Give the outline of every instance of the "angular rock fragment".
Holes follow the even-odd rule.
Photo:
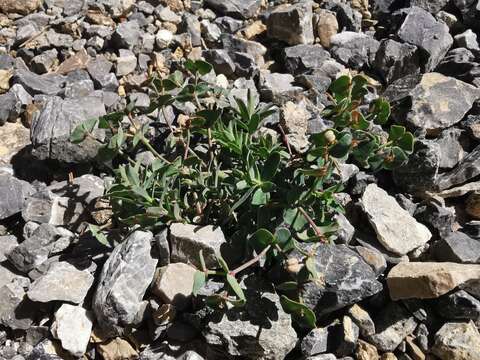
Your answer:
[[[480,240],[474,239],[459,231],[456,232],[452,232],[445,236],[434,245],[433,253],[437,261],[441,261],[461,263],[480,264]]]
[[[18,245],[18,243],[17,238],[13,235],[3,235],[5,236],[0,236],[0,263],[4,262],[7,259],[5,255]]]
[[[336,16],[335,12],[323,9],[319,9],[315,14],[313,23],[314,29],[315,34],[319,37],[321,45],[326,48],[329,48],[330,46],[331,37],[337,34],[339,29],[339,25]]]
[[[461,290],[445,295],[439,298],[436,307],[438,314],[444,318],[451,320],[466,320],[470,319],[475,321],[480,318],[480,300],[477,299],[464,290]]]
[[[188,301],[193,291],[194,277],[197,270],[191,266],[183,263],[172,263],[160,269],[154,282],[151,290],[158,296],[159,296],[164,303],[173,305],[180,310],[184,309],[188,305]]]
[[[476,146],[468,155],[463,158],[457,166],[453,169],[440,175],[437,181],[437,190],[443,190],[448,189],[456,185],[463,184],[480,174],[480,146]]]
[[[90,338],[93,322],[92,324],[91,316],[87,310],[80,306],[73,306],[68,304],[64,304],[55,312],[54,321],[51,330],[54,337],[60,340],[62,347],[75,357],[81,357],[85,354]]]
[[[11,13],[15,13],[19,14],[26,15],[33,12],[39,8],[42,4],[44,0],[0,0],[0,8],[5,14]]]
[[[269,15],[267,21],[267,30],[270,37],[286,42],[290,45],[307,44],[312,44],[314,40],[312,17],[312,2],[308,0],[291,5],[287,4],[276,7]]]
[[[417,222],[407,211],[400,207],[394,198],[375,184],[369,184],[363,195],[361,203],[364,210],[368,217],[370,223],[376,232],[378,241],[388,250],[400,255],[404,255],[418,247],[427,243],[430,239],[432,235],[426,226]]]
[[[46,274],[42,276],[33,282],[27,294],[32,301],[42,302],[59,301],[70,302],[76,304],[80,304],[84,299],[93,283],[94,278],[88,270],[79,270],[74,266],[67,262],[54,262],[49,268]]]
[[[27,289],[30,283],[29,279],[21,276],[12,276],[11,280],[0,287],[0,297],[3,301],[0,301],[0,324],[15,330],[16,329],[26,330],[32,325],[35,314],[38,310],[38,307],[27,298],[25,289]],[[0,275],[3,275],[1,271],[0,270]]]
[[[261,0],[208,0],[204,3],[215,10],[224,15],[242,19],[248,19],[254,16],[260,8],[261,4]]]
[[[378,71],[387,84],[391,82],[407,75],[412,75],[420,73],[420,56],[416,46],[406,43],[401,43],[391,39],[386,39],[381,41],[380,45],[376,54],[374,64],[375,70]]]
[[[433,347],[433,353],[442,360],[480,360],[480,334],[473,321],[466,323],[446,323],[435,335],[435,343]]]
[[[200,226],[178,223],[173,223],[170,228],[171,262],[179,262],[190,263],[199,268],[201,267],[199,259],[199,251],[202,250],[207,268],[215,268],[218,264],[216,260],[216,255],[220,254],[221,246],[227,243],[220,227],[206,226]]]
[[[380,43],[372,37],[366,34],[348,31],[344,31],[331,37],[331,46],[330,50],[333,57],[343,64],[354,69],[361,69],[362,67],[373,63],[375,59],[376,53],[379,47]]]
[[[387,277],[387,283],[389,288],[390,296],[394,301],[402,299],[409,299],[413,298],[424,299],[436,298],[447,293],[459,286],[466,286],[480,277],[480,265],[466,264],[460,264],[448,262],[410,262],[408,263],[401,263],[392,268]]]
[[[319,68],[326,60],[330,59],[330,54],[322,47],[318,45],[295,45],[297,46],[288,47],[283,50],[283,54],[284,64],[287,70],[292,74],[296,74],[317,68]]]
[[[32,186],[27,182],[20,180],[9,174],[0,172],[0,220],[5,219],[22,211],[26,198],[34,192]]]
[[[133,324],[141,307],[143,297],[153,278],[155,269],[158,261],[151,256],[151,242],[154,237],[151,233],[136,230],[121,243],[113,251],[103,267],[93,301],[92,307],[101,326],[109,333],[118,335],[122,333],[124,327]]]

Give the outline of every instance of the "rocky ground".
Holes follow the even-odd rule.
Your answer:
[[[301,1],[227,0],[0,0],[0,359],[228,359],[480,360],[480,47],[476,37],[480,29],[480,2],[473,0],[331,0]],[[370,77],[371,84],[393,104],[393,119],[415,131],[417,143],[408,164],[390,173],[365,173],[353,165],[344,167],[345,192],[340,195],[348,213],[337,218],[341,228],[337,243],[319,248],[316,268],[325,275],[325,287],[308,289],[307,300],[318,316],[318,327],[308,332],[296,326],[280,306],[279,297],[265,280],[253,274],[243,280],[248,286],[246,310],[231,309],[222,317],[213,310],[202,314],[192,312],[192,288],[197,249],[203,247],[208,260],[226,241],[221,230],[207,227],[195,232],[193,226],[176,223],[157,235],[140,229],[128,235],[111,230],[119,242],[113,249],[99,243],[85,232],[86,223],[108,225],[112,212],[102,197],[108,177],[93,172],[89,164],[97,150],[89,140],[77,146],[69,142],[69,134],[80,121],[122,108],[135,98],[137,106],[150,106],[146,80],[154,70],[166,75],[184,59],[204,58],[213,65],[218,75],[212,81],[241,95],[247,87],[278,107],[280,116],[271,121],[282,121],[292,144],[301,149],[306,134],[318,132],[329,126],[319,115],[326,102],[325,90],[340,73],[362,72]],[[172,120],[185,109],[170,108]]]

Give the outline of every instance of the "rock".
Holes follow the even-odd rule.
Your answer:
[[[432,235],[428,229],[424,225],[417,222],[407,211],[400,207],[394,198],[390,196],[382,189],[375,184],[369,184],[362,197],[361,203],[370,223],[376,232],[378,241],[388,250],[399,255],[404,255],[418,247],[422,246],[428,242]]]
[[[158,48],[163,49],[167,47],[173,39],[173,35],[171,31],[164,29],[160,29],[157,33],[155,37],[155,41],[158,47]]]
[[[63,197],[67,197],[78,202],[80,202],[86,207],[91,206],[100,198],[104,195],[105,187],[103,179],[94,175],[88,174],[74,178],[72,181],[63,181],[52,184],[48,187],[49,190],[58,195]]]
[[[467,199],[465,209],[468,215],[475,219],[480,219],[480,191],[471,192]]]
[[[332,36],[336,35],[339,29],[339,25],[336,17],[335,12],[324,9],[319,9],[314,16],[314,30],[315,34],[319,37],[321,45],[326,48],[330,48],[330,43]]]
[[[152,256],[150,243],[154,236],[149,232],[137,231],[131,234],[120,244],[114,249],[103,267],[93,300],[92,307],[101,326],[109,333],[121,335],[124,327],[133,323],[141,307],[142,300],[148,287],[152,281],[157,262]]]
[[[462,159],[458,165],[453,169],[440,175],[437,181],[437,190],[443,190],[448,189],[456,185],[464,184],[475,177],[480,173],[480,146],[477,146],[466,156]]]
[[[2,300],[0,303],[0,324],[15,330],[16,329],[26,330],[32,325],[35,315],[39,308],[25,296],[25,288],[28,288],[29,282],[28,278],[17,276],[11,281],[0,287],[0,297]]]
[[[248,40],[229,34],[225,33],[221,35],[221,40],[223,49],[228,50],[231,57],[236,53],[245,53],[249,55],[254,59],[258,67],[264,65],[264,60],[263,56],[267,53],[267,48],[258,42]]]
[[[389,288],[390,296],[393,300],[416,298],[425,299],[436,298],[447,293],[452,290],[461,285],[467,285],[480,276],[480,265],[461,264],[445,262],[410,262],[408,263],[401,263],[392,268],[387,277],[387,283]]]
[[[252,276],[242,281],[247,302],[244,309],[233,308],[225,310],[217,310],[211,317],[210,315],[203,333],[205,340],[215,354],[222,354],[223,358],[242,357],[252,359],[282,359],[295,347],[297,336],[292,326],[290,315],[286,314],[281,307],[279,297],[274,291],[272,286],[260,278]]]
[[[14,84],[6,94],[0,96],[0,125],[3,125],[6,121],[13,122],[25,111],[26,107],[32,103],[32,98],[25,90],[20,84]]]
[[[290,5],[281,5],[273,9],[273,10],[269,15],[267,21],[267,28],[268,36],[285,42],[290,45],[307,44],[312,44],[314,41],[312,18],[312,2],[308,0]]]
[[[135,55],[132,51],[123,49],[119,49],[119,55],[117,58],[116,73],[117,76],[124,76],[129,74],[133,72],[135,69],[137,65],[137,59]]]
[[[395,102],[409,100],[411,104],[406,115],[406,121],[412,127],[426,130],[428,134],[436,135],[443,129],[451,126],[459,122],[472,106],[475,100],[480,97],[480,90],[473,86],[450,77],[437,73],[428,73],[423,75],[420,79],[411,77],[398,80],[399,84],[404,84],[404,90],[400,92],[395,93],[394,87],[396,82],[392,84],[393,88],[387,90],[385,96],[391,101]],[[406,86],[405,82],[413,80],[410,86]]]
[[[469,29],[464,32],[455,36],[454,39],[458,47],[466,48],[466,49],[479,51],[480,49],[479,44],[477,40],[477,35],[470,29]]]
[[[261,0],[207,0],[204,4],[208,6],[219,12],[220,14],[237,18],[244,19],[248,19],[254,16],[260,8],[261,4]]]
[[[13,77],[13,81],[14,83],[22,85],[25,90],[31,95],[39,94],[52,95],[57,95],[61,93],[65,82],[65,78],[63,76],[55,74],[48,74],[38,75],[32,72],[25,68],[19,68],[15,73]]]
[[[44,0],[0,0],[0,9],[2,9],[2,12],[6,14],[11,13],[15,13],[25,15],[29,14],[33,12],[39,8],[42,4]]]
[[[112,40],[117,47],[118,48],[132,49],[140,44],[141,34],[141,30],[138,21],[133,20],[131,21],[127,21],[119,24],[116,29],[112,36]]]
[[[280,123],[287,136],[289,143],[296,151],[303,152],[309,145],[306,135],[308,126],[308,121],[311,116],[309,112],[302,103],[297,104],[291,101],[287,101],[280,109]]]
[[[387,262],[385,258],[381,252],[372,247],[356,246],[355,250],[363,259],[366,263],[370,265],[377,276],[381,276],[387,267]]]
[[[455,225],[456,220],[456,216],[455,212],[452,208],[448,208],[441,205],[434,201],[429,201],[419,205],[414,214],[415,218],[419,221],[426,225],[431,229],[433,229],[435,234],[441,237],[448,236],[452,232]]]
[[[377,281],[374,273],[368,264],[367,265],[358,254],[345,245],[327,245],[317,248],[315,255],[315,264],[318,273],[324,276],[325,286],[320,286],[314,282],[305,284],[302,293],[304,303],[316,312],[320,316],[324,315],[336,310],[355,303],[377,293],[382,290],[382,285]],[[311,245],[306,245],[304,250],[308,250]]]
[[[374,61],[374,67],[380,74],[387,84],[404,76],[418,74],[420,71],[420,56],[416,46],[406,43],[401,43],[391,39],[386,39],[381,41]]]
[[[4,262],[7,258],[5,255],[18,245],[18,243],[17,238],[13,235],[6,235],[4,236],[0,236],[0,263]]]
[[[397,33],[398,38],[404,42],[417,46],[424,53],[425,61],[423,65],[424,71],[428,72],[434,69],[439,63],[453,44],[453,39],[449,33],[449,28],[445,23],[438,21],[428,12],[418,7],[414,6],[404,10],[405,17]]]
[[[413,193],[427,191],[432,191],[436,186],[438,179],[441,151],[439,147],[439,144],[431,140],[426,140],[418,139],[415,141],[414,152],[409,158],[407,163],[393,171],[393,179],[397,185],[406,190]]]
[[[32,59],[30,65],[33,71],[34,71],[38,74],[42,74],[50,72],[54,66],[58,65],[58,53],[56,49],[50,49],[52,50],[47,50],[36,56]]]
[[[410,6],[416,6],[422,8],[432,14],[436,14],[443,8],[447,5],[448,1],[449,0],[439,0],[435,1],[425,0],[410,0]]]
[[[354,351],[357,345],[359,334],[359,328],[352,320],[349,316],[343,316],[343,318],[340,335],[340,344],[334,353],[338,356],[344,356],[351,355]]]
[[[353,226],[345,216],[344,214],[338,213],[333,218],[333,219],[338,225],[338,230],[336,234],[337,238],[335,240],[336,243],[349,244],[351,241],[353,237],[355,232],[355,228]]]
[[[447,76],[455,77],[460,80],[471,82],[472,80],[470,75],[477,65],[475,61],[475,57],[471,51],[465,48],[457,48],[449,51],[440,63],[436,69],[436,71],[443,74]]]
[[[329,333],[327,328],[315,328],[308,333],[302,340],[300,344],[301,352],[305,357],[312,356],[318,354],[327,352],[327,348],[328,340]]]
[[[182,263],[172,263],[160,269],[153,284],[152,290],[156,295],[160,297],[163,302],[167,304],[172,304],[180,310],[184,309],[188,304],[188,301],[193,291],[194,277],[197,270],[189,265]]]
[[[477,299],[464,290],[460,290],[440,297],[436,303],[436,307],[438,314],[444,318],[451,320],[466,320],[470,319],[475,321],[480,318],[480,300]]]
[[[27,294],[32,301],[42,302],[59,301],[63,301],[78,304],[82,303],[88,291],[93,283],[94,278],[88,270],[79,270],[74,266],[67,262],[62,261],[52,263],[45,275],[41,276],[37,280],[33,282]]]
[[[439,167],[442,169],[450,169],[454,167],[464,158],[465,152],[462,145],[465,131],[455,128],[449,128],[451,129],[446,129],[441,132],[440,137],[435,140],[436,143],[438,143],[440,150],[440,160]]]
[[[179,262],[190,263],[199,268],[201,267],[199,259],[199,251],[203,249],[203,254],[207,268],[215,268],[218,264],[215,255],[220,254],[221,246],[227,243],[220,227],[206,226],[201,227],[194,225],[178,223],[173,223],[170,228],[171,262]]]
[[[368,340],[379,350],[383,352],[394,351],[407,336],[412,334],[418,324],[413,316],[397,303],[392,302],[375,317],[375,323],[376,333],[368,337]]]
[[[459,231],[456,232],[451,232],[439,241],[435,243],[433,251],[436,260],[438,261],[462,263],[480,264],[480,240],[474,239]]]
[[[376,53],[380,45],[380,43],[371,36],[366,34],[348,31],[344,31],[331,37],[331,46],[330,50],[333,57],[341,63],[354,69],[360,69],[373,63],[375,59]]]
[[[377,348],[376,347],[362,340],[359,340],[355,355],[356,355],[357,359],[358,360],[378,360],[380,359]]]
[[[374,335],[376,331],[375,328],[375,324],[369,314],[357,304],[354,304],[350,309],[349,307],[348,313],[352,319],[354,323],[358,326],[362,337],[366,338],[369,336]]]
[[[330,59],[330,54],[319,45],[305,45],[303,44],[290,47],[286,47],[283,51],[282,55],[286,69],[293,75],[320,67],[324,61]]]
[[[130,344],[130,343],[125,340],[121,338],[117,337],[106,342],[98,345],[98,351],[104,360],[132,360],[138,358],[138,354]]]
[[[5,219],[22,211],[26,198],[33,193],[34,190],[30,184],[24,181],[18,179],[7,173],[0,172],[0,220]]]
[[[36,112],[32,121],[31,134],[32,144],[33,148],[32,153],[35,157],[42,160],[47,159],[52,159],[70,163],[84,162],[93,159],[96,155],[101,144],[97,141],[89,137],[83,142],[79,144],[73,144],[69,138],[71,133],[77,125],[86,120],[99,117],[106,114],[105,107],[101,98],[92,96],[82,98],[68,99],[63,100],[57,97],[50,97],[46,99],[40,111]],[[101,132],[96,134],[101,138]]]
[[[290,97],[302,91],[302,88],[293,85],[294,77],[290,74],[271,73],[262,70],[260,78],[260,90],[262,97],[265,101],[276,101],[283,97]]]
[[[51,330],[54,337],[60,340],[62,347],[75,357],[81,357],[85,354],[90,338],[93,322],[92,324],[91,316],[87,310],[80,306],[73,306],[68,304],[64,304],[56,311]]]
[[[472,321],[465,323],[446,323],[435,335],[435,343],[432,349],[433,353],[442,360],[476,360],[480,359],[480,352],[477,350],[480,349],[480,335],[478,330]]]

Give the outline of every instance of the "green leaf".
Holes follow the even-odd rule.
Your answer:
[[[264,205],[268,202],[268,194],[264,192],[261,188],[257,188],[252,197],[251,204],[255,206]]]
[[[305,267],[314,279],[318,278],[318,273],[316,269],[315,260],[313,257],[309,256],[306,260],[305,263]]]
[[[103,234],[98,226],[92,224],[88,224],[89,231],[90,231],[92,235],[96,238],[97,241],[103,245],[108,246],[110,246],[109,242],[105,234]]]
[[[195,66],[198,71],[202,76],[207,74],[211,72],[213,68],[212,65],[207,62],[201,60],[197,60],[196,62],[195,60]]]
[[[290,299],[284,295],[282,295],[280,300],[284,311],[292,315],[293,319],[303,326],[310,328],[316,328],[316,317],[313,311],[305,305]]]
[[[217,255],[217,260],[219,264],[226,273],[229,273],[230,271],[228,266],[226,262],[221,255]]]
[[[406,130],[405,127],[397,125],[392,125],[390,128],[388,141],[395,141],[399,139],[404,135]]]
[[[263,167],[261,177],[262,181],[270,181],[275,175],[278,169],[281,159],[280,154],[276,152],[273,152],[269,157],[265,163]]]
[[[301,231],[306,224],[309,222],[297,208],[293,208],[295,209],[288,209],[284,210],[284,213],[283,218],[285,223],[293,228],[293,230],[297,231]]]
[[[276,239],[272,233],[266,229],[262,228],[256,231],[251,238],[250,241],[255,249],[256,252],[259,253],[269,245],[275,244],[276,240]]]
[[[331,147],[329,151],[330,155],[336,158],[342,158],[348,155],[352,141],[352,135],[346,132],[344,133],[339,134],[339,138],[337,138],[337,143]]]
[[[353,100],[359,100],[365,96],[368,92],[366,86],[368,82],[366,78],[361,75],[357,75],[352,78],[352,85],[353,83],[351,94]]]
[[[245,302],[246,300],[244,293],[235,277],[229,274],[227,274],[226,277],[227,282],[235,294],[241,301]]]
[[[73,143],[80,143],[85,140],[86,137],[92,133],[99,120],[95,118],[84,121],[75,127],[70,136],[70,141]]]
[[[285,282],[280,284],[276,286],[276,289],[280,291],[294,291],[298,289],[298,285],[297,282],[293,281],[288,281],[290,282]]]
[[[413,135],[409,132],[406,132],[401,138],[396,141],[396,145],[397,145],[408,154],[412,153],[414,149],[414,139]]]
[[[345,75],[343,75],[337,79],[330,85],[329,90],[332,94],[337,100],[337,101],[347,96],[350,86],[350,82],[351,80],[349,76]]]
[[[370,110],[374,116],[374,121],[376,124],[383,125],[387,122],[390,116],[391,111],[389,102],[383,98],[379,98],[372,102],[372,104]]]
[[[193,288],[192,292],[194,296],[197,296],[200,289],[205,285],[207,278],[206,274],[202,271],[196,271],[194,275],[194,281]]]

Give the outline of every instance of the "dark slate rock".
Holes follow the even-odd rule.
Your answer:
[[[418,74],[420,71],[420,55],[416,46],[405,43],[401,43],[391,39],[386,39],[381,41],[380,45],[375,57],[374,66],[375,70],[378,71],[386,83],[389,83],[402,77],[407,75]]]
[[[230,16],[235,18],[246,19],[253,17],[260,8],[261,4],[261,0],[206,0],[205,5],[210,7],[219,12],[220,14]]]
[[[462,48],[456,48],[449,51],[442,60],[435,70],[447,76],[451,76],[464,81],[470,82],[472,79],[470,72],[479,64],[475,60],[475,55],[469,50],[465,48],[461,47]]]
[[[439,167],[442,169],[450,169],[456,166],[462,159],[466,153],[462,145],[467,144],[465,140],[465,131],[457,128],[450,128],[442,131],[439,137],[434,141],[439,144],[440,152],[440,162]]]
[[[50,95],[57,95],[61,93],[63,89],[65,82],[65,77],[60,75],[54,74],[47,74],[39,75],[29,71],[28,69],[20,69],[15,72],[13,78],[13,82],[22,85],[27,92],[31,95],[41,94]]]
[[[11,282],[0,287],[0,297],[2,300],[0,303],[0,324],[14,330],[17,329],[26,330],[31,326],[38,310],[38,306],[27,298],[25,289],[28,288],[30,282],[28,278],[18,277]]]
[[[137,314],[141,309],[142,301],[146,291],[152,281],[158,260],[153,258],[151,254],[151,242],[154,236],[149,232],[135,231],[113,250],[103,267],[94,297],[92,306],[100,325],[108,333],[114,335],[121,335],[126,327],[135,322]]]
[[[32,123],[31,132],[31,138],[33,147],[32,154],[37,158],[42,160],[47,159],[53,159],[69,163],[73,163],[89,161],[95,157],[100,146],[99,142],[89,137],[83,142],[79,144],[73,144],[69,139],[71,133],[79,123],[92,118],[96,118],[106,114],[105,107],[101,98],[90,96],[89,97],[69,99],[63,100],[57,97],[48,97],[43,104],[41,110],[35,113]],[[101,137],[101,133],[97,135]]]
[[[477,1],[471,0],[453,0],[453,4],[459,9],[462,16],[462,20],[463,24],[476,30],[476,31],[480,30],[480,26],[478,20],[480,13],[480,9]]]
[[[325,279],[325,286],[323,287],[313,282],[305,284],[302,294],[305,304],[314,310],[320,316],[352,304],[377,293],[382,290],[382,284],[376,280],[376,275],[368,264],[364,261],[362,257],[345,245],[327,245],[318,247],[315,257],[316,268],[319,273],[324,275]]]
[[[429,13],[421,8],[413,6],[407,9],[400,11],[404,19],[397,33],[398,39],[416,46],[423,51],[426,60],[422,66],[426,72],[433,70],[439,63],[453,44],[453,39],[449,33],[448,26],[442,22],[438,21]]]
[[[458,232],[452,232],[436,242],[433,249],[435,258],[439,261],[462,263],[469,263],[471,264],[480,263],[480,240],[472,238],[461,232],[457,231]]]
[[[336,12],[337,18],[341,29],[345,31],[361,32],[362,28],[362,14],[358,10],[351,8],[350,4],[346,4],[338,2],[337,1],[331,9]]]
[[[235,66],[235,76],[242,78],[251,78],[258,74],[259,70],[256,60],[253,56],[247,53],[239,52],[231,52],[230,56]]]
[[[364,66],[367,66],[373,63],[380,43],[371,36],[364,33],[359,33],[347,31],[332,36],[331,41],[331,53],[334,58],[346,66],[356,69],[360,69]]]
[[[34,191],[33,187],[27,182],[20,180],[9,174],[0,172],[0,220],[5,219],[22,211],[27,197],[31,195]]]
[[[462,160],[454,169],[439,176],[438,179],[438,190],[444,190],[454,186],[462,184],[479,175],[480,173],[480,146],[478,146],[464,158]]]
[[[465,291],[464,290],[461,290],[445,295],[439,298],[435,305],[438,313],[441,317],[451,320],[466,320],[470,319],[474,321],[480,319],[480,301]]]
[[[418,206],[416,210],[414,215],[417,220],[426,225],[435,232],[436,235],[441,237],[446,236],[451,233],[454,225],[456,221],[456,214],[451,208],[447,208],[438,203],[434,201],[429,201]]]
[[[312,356],[318,354],[327,352],[328,339],[329,335],[328,328],[317,328],[310,331],[302,340],[300,344],[301,351],[304,356]]]
[[[209,50],[204,50],[203,55],[208,62],[212,64],[216,73],[219,74],[223,74],[228,77],[232,75],[235,71],[235,63],[229,55],[227,50],[217,49],[213,49]]]
[[[324,61],[330,59],[330,54],[321,45],[308,45],[303,44],[284,48],[282,55],[285,67],[290,73],[295,74],[318,68],[322,65]]]

